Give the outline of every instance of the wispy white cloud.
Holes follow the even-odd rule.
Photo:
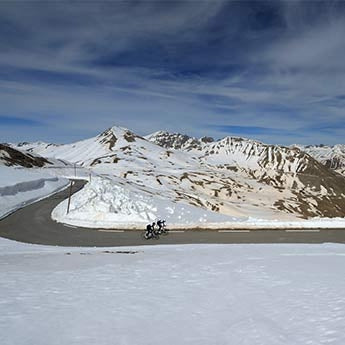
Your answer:
[[[345,91],[345,44],[344,5],[331,6],[327,3],[284,2],[260,3],[244,3],[216,1],[205,2],[74,3],[23,3],[19,6],[6,3],[0,3],[0,100],[3,115],[12,115],[45,122],[47,126],[46,136],[51,135],[52,140],[68,141],[77,136],[92,134],[114,124],[130,127],[141,134],[161,129],[187,132],[193,135],[211,134],[217,137],[227,133],[220,126],[257,127],[272,128],[271,135],[266,131],[258,134],[258,139],[287,144],[290,140],[311,143],[315,137],[330,143],[342,140],[342,133],[338,128],[344,117],[343,107]],[[28,139],[28,132],[18,129],[15,140]],[[8,140],[9,129],[1,126],[0,135]],[[296,137],[288,136],[285,131],[296,131]],[[335,130],[323,130],[327,124]],[[276,134],[278,129],[283,129],[281,137]]]

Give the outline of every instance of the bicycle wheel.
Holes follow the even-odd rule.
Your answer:
[[[148,240],[149,238],[146,232],[147,231],[143,231],[141,234],[141,238],[145,240]]]
[[[168,230],[166,229],[165,228],[162,232],[163,237],[164,236],[168,235]]]

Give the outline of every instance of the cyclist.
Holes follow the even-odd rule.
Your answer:
[[[154,227],[155,227],[155,223],[151,223],[153,224],[148,224],[146,227],[146,229],[145,238],[148,239],[155,237],[156,237],[157,234],[156,233]]]
[[[157,223],[157,224],[159,227],[158,232],[159,230],[160,235],[162,233],[166,233],[167,231],[166,232],[166,227],[165,220],[159,220]]]
[[[151,224],[148,224],[146,227],[147,234],[148,233],[152,233],[153,229]]]
[[[144,234],[143,232],[143,238],[147,240],[150,239],[159,239],[159,235],[163,233],[166,234],[167,232],[164,227],[165,227],[165,221],[157,220],[158,229],[155,228],[156,224],[155,222],[146,226],[146,230]]]

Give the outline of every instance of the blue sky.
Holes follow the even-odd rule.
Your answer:
[[[46,2],[0,2],[0,142],[41,140],[60,143],[69,142],[92,136],[113,125],[126,127],[142,135],[162,129],[197,136],[210,135],[218,138],[230,135],[249,137],[269,143],[284,144],[328,144],[345,143],[345,2],[299,1],[214,1],[208,1]]]

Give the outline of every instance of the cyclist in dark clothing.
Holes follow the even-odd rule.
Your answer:
[[[153,224],[148,224],[146,227],[146,231],[144,235],[143,235],[146,240],[149,239],[154,238],[158,239],[159,237],[154,228],[155,223],[151,223]]]
[[[158,228],[159,229],[155,228],[156,224],[155,222],[146,226],[146,230],[142,235],[143,238],[147,240],[150,239],[159,239],[159,235],[164,234],[165,236],[168,232],[166,228],[165,227],[165,220],[158,220],[157,223]]]
[[[166,228],[165,221],[166,220],[158,220],[157,223],[158,227],[159,227],[158,231],[161,235],[161,233],[166,233],[165,226]]]

